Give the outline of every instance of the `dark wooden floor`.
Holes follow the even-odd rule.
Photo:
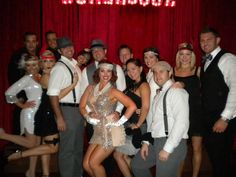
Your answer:
[[[7,164],[3,170],[1,170],[0,177],[22,177],[26,176],[24,174],[27,169],[28,165],[28,158],[24,158],[26,159],[15,160],[17,161],[12,161]],[[199,177],[212,177],[211,172],[211,167],[209,163],[209,160],[205,151],[204,149],[203,154],[203,159],[200,172]],[[185,164],[184,172],[182,177],[191,177],[191,149],[189,148],[188,154],[186,159]],[[50,177],[59,177],[57,163],[57,156],[55,153],[52,157],[51,166],[51,173]],[[122,177],[122,176],[118,168],[116,166],[116,169],[113,174],[112,177]],[[37,168],[37,177],[41,177],[41,168],[40,161],[37,162],[39,162]],[[234,155],[234,164],[236,164],[236,152]],[[83,177],[87,177],[86,173]]]

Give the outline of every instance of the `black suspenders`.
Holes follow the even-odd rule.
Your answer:
[[[163,102],[163,110],[164,124],[166,137],[168,137],[168,123],[167,116],[166,101],[166,97],[168,92],[170,88],[169,88],[164,95]]]
[[[71,70],[64,62],[60,60],[61,61],[57,61],[60,62],[66,66],[70,73],[71,77],[71,83],[73,83],[73,78],[74,78],[73,74]],[[75,88],[73,88],[73,91],[72,89],[74,103],[76,103],[76,97]]]

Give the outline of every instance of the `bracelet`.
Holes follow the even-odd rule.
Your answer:
[[[150,145],[149,141],[142,141],[141,144],[144,145],[145,144],[149,146]]]

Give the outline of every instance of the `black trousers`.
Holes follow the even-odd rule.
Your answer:
[[[236,177],[232,174],[235,170],[233,167],[232,162],[233,146],[233,142],[236,130],[236,118],[229,122],[228,126],[225,132],[221,133],[214,133],[210,127],[208,129],[206,133],[205,140],[204,140],[206,148],[207,151],[212,165],[213,177]]]

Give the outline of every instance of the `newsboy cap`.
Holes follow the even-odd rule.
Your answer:
[[[57,41],[57,47],[58,49],[63,48],[70,46],[73,46],[73,44],[71,40],[67,37],[60,37],[62,38],[58,38]]]
[[[90,49],[92,50],[94,48],[99,47],[97,48],[102,48],[106,49],[107,48],[103,41],[100,39],[94,39],[91,43]]]

